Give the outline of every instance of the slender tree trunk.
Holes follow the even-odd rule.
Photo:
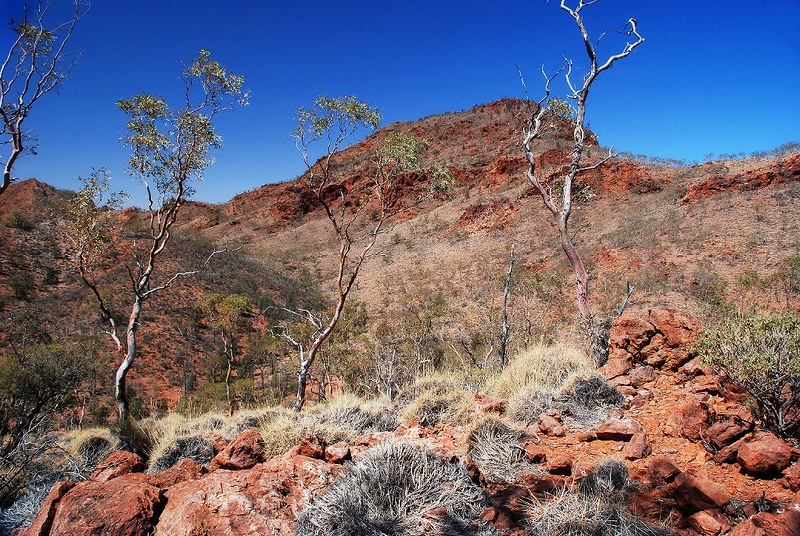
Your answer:
[[[301,362],[298,373],[298,384],[295,403],[293,409],[298,412],[301,411],[306,399],[306,391],[309,371],[310,371],[313,360],[313,356],[316,352],[316,350],[312,348],[309,352],[309,357]]]
[[[350,287],[349,285],[345,291],[340,291],[339,297],[335,311],[327,326],[322,330],[313,342],[309,350],[304,359],[301,356],[301,362],[298,373],[298,387],[296,400],[293,409],[298,412],[301,411],[306,399],[306,391],[309,372],[317,354],[322,345],[334,330],[342,313]],[[353,275],[351,281],[355,279],[355,275]]]
[[[233,337],[226,338],[224,331],[222,335],[223,343],[223,349],[226,356],[227,363],[227,367],[225,379],[226,393],[226,397],[228,404],[228,410],[231,417],[234,413],[234,406],[233,402],[231,384],[233,365],[235,356],[234,349]]]
[[[510,329],[508,314],[508,300],[510,292],[510,288],[512,275],[515,261],[514,252],[514,245],[512,244],[509,260],[509,266],[504,286],[503,305],[503,321],[499,351],[499,364],[501,370],[505,368],[507,357],[507,346],[509,337]]]
[[[117,370],[115,380],[115,395],[117,406],[119,422],[124,422],[129,416],[129,402],[126,387],[126,376],[136,357],[137,345],[136,338],[142,306],[141,298],[137,296],[134,302],[129,319],[126,334],[126,339],[127,351],[123,360]]]
[[[0,184],[0,195],[5,192],[5,191],[12,182],[11,172],[15,162],[23,150],[21,134],[19,134],[19,125],[17,125],[17,129],[12,133],[11,142],[12,140],[12,152],[4,167],[2,184]]]

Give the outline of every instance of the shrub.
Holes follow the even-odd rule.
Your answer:
[[[665,528],[653,526],[631,515],[626,506],[630,493],[638,486],[629,479],[627,467],[617,460],[608,460],[603,462],[584,478],[577,493],[564,490],[548,502],[540,501],[535,499],[528,512],[528,534],[538,536],[671,536],[672,532]]]
[[[577,405],[586,408],[591,408],[599,406],[617,406],[623,403],[625,399],[623,395],[601,377],[596,376],[589,378],[576,381],[572,386],[570,399]]]
[[[401,412],[401,420],[408,422],[417,422],[427,428],[432,428],[442,424],[463,425],[469,422],[471,415],[474,410],[473,395],[469,392],[461,390],[454,390],[443,394],[435,389],[430,391],[423,391],[415,398],[409,402]]]
[[[184,459],[192,459],[201,465],[208,466],[215,455],[212,443],[204,437],[195,435],[175,439],[156,460],[150,464],[150,472],[157,473],[168,469]]]
[[[552,405],[555,399],[563,394],[575,381],[592,376],[595,370],[593,362],[583,351],[563,344],[546,346],[541,344],[532,347],[517,357],[496,377],[487,383],[488,394],[508,399],[508,412],[511,417],[523,422],[533,422]]]
[[[399,424],[396,416],[385,406],[378,405],[368,408],[360,398],[350,395],[339,395],[326,404],[314,406],[309,414],[305,416],[304,421],[310,433],[315,433],[323,436],[330,443],[342,440],[352,440],[358,435],[369,433],[395,430]]]
[[[695,349],[705,362],[718,372],[738,384],[754,398],[762,419],[768,427],[785,436],[795,434],[800,426],[800,316],[790,313],[775,315],[752,315],[729,319],[717,328],[703,332]]]
[[[354,464],[350,466],[347,474],[332,487],[328,493],[315,500],[299,517],[296,536],[376,536],[388,534],[401,534],[405,536],[422,536],[430,534],[475,534],[474,530],[467,533],[466,525],[482,525],[478,517],[486,506],[483,491],[471,481],[465,467],[459,463],[443,460],[422,447],[401,443],[387,442],[370,449]],[[435,519],[423,515],[434,510],[444,513]],[[486,535],[495,534],[485,527],[482,533]]]
[[[477,423],[467,437],[467,444],[468,452],[484,476],[494,481],[510,481],[518,474],[520,470],[526,467],[524,444],[525,434],[508,426],[500,420],[495,418],[488,418]]]
[[[88,344],[61,341],[24,348],[18,354],[0,356],[0,504],[12,500],[17,492],[25,486],[28,476],[35,475],[37,461],[55,447],[55,440],[47,435],[57,414],[73,402],[72,396],[82,383],[96,368],[97,364]]]
[[[132,417],[128,416],[124,421],[116,423],[113,428],[118,438],[122,449],[132,452],[147,460],[150,458],[155,446],[154,434],[152,430],[144,427]]]
[[[563,344],[547,346],[539,344],[532,347],[510,362],[500,375],[490,382],[487,388],[490,394],[505,398],[511,398],[522,390],[534,389],[549,392],[558,393],[577,379],[591,376],[594,372],[594,367],[592,362],[583,351]]]
[[[260,429],[260,433],[264,443],[264,455],[266,459],[286,452],[289,448],[298,443],[303,436],[304,431],[300,421],[300,417],[295,411],[288,410],[278,414],[263,424]]]
[[[555,405],[561,410],[574,418],[575,424],[585,427],[593,427],[607,418],[609,409],[621,405],[625,399],[623,395],[601,377],[596,376],[575,381],[569,389],[557,400]]]
[[[73,468],[79,474],[72,477],[73,480],[79,480],[91,474],[100,462],[120,447],[119,439],[107,428],[88,428],[88,429],[65,432],[58,440],[59,446],[65,454],[71,461]]]
[[[8,217],[3,222],[6,227],[20,229],[18,230],[29,231],[34,229],[35,225],[34,221],[27,215],[18,210],[14,209],[10,213]]]
[[[579,488],[580,495],[586,498],[600,498],[608,502],[623,504],[638,487],[636,483],[629,478],[627,466],[618,460],[608,459],[596,466],[581,482]]]

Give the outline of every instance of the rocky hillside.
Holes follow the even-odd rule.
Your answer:
[[[447,166],[455,179],[447,192],[424,198],[378,245],[381,254],[365,265],[353,298],[365,306],[375,328],[393,311],[406,310],[426,296],[441,296],[452,319],[443,331],[456,347],[463,341],[485,339],[497,328],[497,309],[510,246],[516,245],[518,289],[512,296],[512,347],[516,352],[538,339],[554,340],[573,330],[571,276],[545,211],[524,178],[524,160],[518,146],[522,102],[508,99],[466,110],[388,126],[342,152],[336,159],[337,178],[355,193],[364,185],[366,165],[379,141],[391,131],[410,132],[429,143],[422,163]],[[577,244],[593,271],[592,298],[603,312],[613,310],[630,281],[635,287],[633,310],[641,312],[652,306],[670,305],[711,321],[734,308],[755,309],[783,307],[797,297],[786,294],[778,282],[771,287],[743,286],[744,276],[772,282],[787,258],[800,252],[800,204],[800,154],[768,158],[713,162],[680,168],[615,158],[585,177],[573,218]],[[147,305],[143,327],[142,357],[130,377],[150,405],[161,399],[174,406],[189,376],[197,376],[213,335],[202,323],[188,321],[201,294],[238,292],[248,295],[254,305],[310,300],[296,295],[297,289],[328,296],[334,271],[335,250],[324,217],[298,179],[242,193],[221,206],[192,203],[184,207],[163,274],[200,263],[214,242],[241,248],[195,280],[187,282]],[[89,294],[76,281],[57,231],[69,192],[59,192],[36,180],[16,184],[0,200],[3,262],[0,266],[0,306],[7,315],[32,306],[58,333],[97,334],[109,357],[113,354],[109,340],[102,338]],[[571,133],[565,121],[557,120],[536,149],[543,175],[556,182],[567,159]],[[106,277],[113,288],[125,289],[124,256],[121,251],[110,263]],[[411,198],[426,191],[430,176],[417,172],[403,182]],[[128,209],[118,215],[131,234],[142,216]],[[589,160],[604,153],[598,147],[590,147]],[[286,348],[285,360],[292,359],[293,348]]]

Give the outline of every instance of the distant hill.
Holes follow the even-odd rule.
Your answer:
[[[552,338],[574,328],[572,277],[542,203],[525,180],[525,161],[519,146],[522,101],[506,99],[459,112],[437,115],[406,123],[393,123],[343,151],[335,160],[342,182],[354,193],[365,184],[367,164],[379,141],[391,131],[411,133],[429,142],[422,163],[445,165],[455,178],[449,191],[425,198],[378,244],[382,254],[366,264],[354,295],[372,318],[372,330],[388,315],[431,296],[442,296],[452,317],[444,331],[455,347],[486,330],[495,322],[509,249],[514,243],[518,260],[513,310],[512,348],[517,351],[532,340]],[[783,297],[741,285],[741,274],[753,272],[767,280],[788,256],[800,253],[800,153],[767,158],[712,162],[691,166],[669,166],[615,158],[583,177],[573,220],[577,243],[593,272],[592,296],[602,310],[610,310],[622,296],[628,280],[636,286],[634,310],[661,304],[683,309],[700,318],[712,319],[728,306],[770,307]],[[255,304],[279,303],[289,297],[302,303],[297,288],[307,289],[309,274],[324,295],[333,274],[333,246],[326,220],[299,179],[263,186],[217,206],[190,202],[182,210],[164,273],[196,264],[213,242],[239,247],[237,253],[147,306],[142,334],[142,359],[132,370],[131,379],[150,400],[175,403],[190,371],[196,371],[215,343],[209,330],[191,318],[198,295],[209,292],[250,294]],[[70,194],[33,179],[14,184],[0,199],[0,246],[0,310],[7,319],[22,307],[33,307],[54,333],[98,333],[105,352],[112,355],[86,291],[77,282],[56,232]],[[542,171],[554,189],[569,155],[572,133],[567,122],[558,119],[536,149]],[[411,198],[426,192],[430,177],[422,172],[409,175],[403,183]],[[121,289],[125,281],[121,255],[109,264],[107,275]],[[143,215],[129,208],[118,215],[133,230]],[[603,153],[595,144],[589,149],[589,161]]]

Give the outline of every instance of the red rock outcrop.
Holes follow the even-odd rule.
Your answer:
[[[730,192],[750,191],[786,182],[800,182],[800,155],[795,154],[790,156],[781,162],[777,162],[767,169],[750,170],[740,174],[725,174],[716,176],[692,186],[682,200],[683,203],[691,203],[701,199],[706,198],[721,192],[732,191]]]
[[[192,536],[205,533],[212,534],[256,534],[270,536],[288,536],[294,534],[298,514],[313,498],[327,489],[341,470],[341,466],[328,464],[320,460],[296,455],[276,458],[247,470],[233,471],[221,469],[207,475],[199,481],[179,483],[167,490],[165,496],[167,501],[158,523],[156,534],[168,536]]]
[[[627,373],[637,363],[674,371],[691,359],[689,349],[700,326],[696,320],[686,313],[670,309],[658,308],[649,310],[646,318],[629,314],[624,315],[614,321],[609,342],[609,360],[603,368],[606,377],[613,378]]]
[[[794,508],[791,508],[780,514],[766,513],[760,513],[746,520],[738,525],[730,532],[729,536],[795,536],[800,533],[800,511]]]
[[[153,532],[165,500],[162,491],[149,482],[146,475],[133,473],[105,481],[87,481],[76,485],[65,494],[58,503],[49,535],[91,536],[101,534],[112,534],[116,536],[139,536]]]

